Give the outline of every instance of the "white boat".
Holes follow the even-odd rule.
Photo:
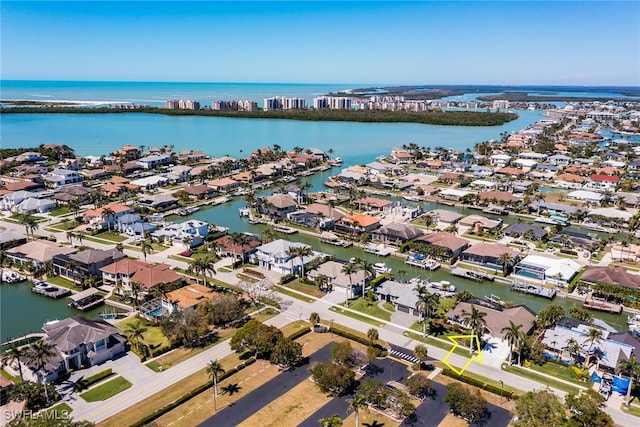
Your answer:
[[[274,225],[273,228],[275,231],[280,232],[286,234],[294,234],[298,232],[298,230],[297,229],[281,225]]]
[[[365,252],[374,254],[376,255],[385,257],[390,255],[392,251],[386,248],[381,244],[382,245],[376,245],[371,244],[363,246],[363,249]]]
[[[640,314],[635,314],[632,316],[628,316],[627,321],[627,322],[629,329],[634,330],[640,330]]]
[[[245,208],[239,208],[238,213],[239,211],[239,216],[244,217],[249,217],[251,214],[251,209],[247,207],[243,207]]]
[[[422,200],[420,196],[414,195],[403,195],[402,198],[409,201],[413,201],[418,202]]]
[[[429,285],[430,286],[434,288],[442,290],[448,292],[456,292],[456,287],[453,285],[448,281],[444,280],[437,282],[430,282]]]
[[[375,263],[372,267],[372,268],[376,273],[376,275],[379,275],[387,273],[391,273],[392,270],[384,263]]]

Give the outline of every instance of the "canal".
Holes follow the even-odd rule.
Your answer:
[[[525,304],[534,311],[538,312],[549,304],[549,300],[511,291],[508,285],[492,282],[478,283],[453,276],[444,268],[431,272],[405,264],[403,259],[394,256],[382,257],[367,253],[360,248],[354,247],[344,248],[322,243],[315,237],[300,233],[290,235],[282,235],[283,238],[308,244],[315,250],[330,254],[341,260],[347,260],[353,257],[358,257],[372,263],[383,262],[391,267],[397,279],[401,278],[396,274],[401,269],[407,272],[404,280],[419,276],[435,281],[446,280],[456,286],[458,290],[468,290],[478,297],[493,295],[498,297],[505,301],[512,301],[517,304]],[[242,198],[237,198],[227,203],[213,207],[205,207],[187,218],[195,218],[215,225],[227,227],[233,232],[248,232],[259,236],[268,226],[260,224],[252,224],[239,216],[238,210],[246,205]],[[627,330],[626,316],[591,311],[594,317],[605,321],[618,330]],[[321,185],[328,177],[338,172],[334,170],[320,173],[306,179],[313,185],[311,191],[325,190]],[[464,215],[473,213],[490,216],[475,210],[425,203],[424,208],[428,210],[437,208],[454,210]],[[566,309],[580,305],[579,301],[557,297],[552,301]],[[511,216],[499,216],[506,223],[516,222],[517,217]],[[173,217],[168,220],[184,221],[186,217]],[[578,227],[564,227],[568,230],[581,231]],[[272,189],[255,195],[271,194]],[[403,203],[416,204],[402,200]]]
[[[31,281],[12,284],[2,283],[0,293],[0,343],[34,332],[42,332],[41,328],[48,321],[64,319],[71,316],[80,315],[89,318],[94,318],[105,312],[112,312],[115,308],[103,305],[86,312],[82,312],[68,306],[69,298],[52,299],[47,297],[35,294],[31,290]]]

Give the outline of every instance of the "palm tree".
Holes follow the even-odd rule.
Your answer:
[[[72,231],[70,230],[66,232],[66,237],[69,242],[73,245],[73,238],[77,237],[76,236],[76,234]]]
[[[316,312],[312,312],[309,319],[310,323],[314,325],[320,323],[320,317],[318,313]]]
[[[144,257],[145,263],[146,265],[147,261],[147,255],[152,253],[153,249],[151,242],[148,240],[144,240],[142,243],[141,247],[141,251]]]
[[[140,340],[144,340],[144,334],[148,329],[142,325],[141,321],[139,320],[128,324],[124,331],[127,336],[131,339],[135,341],[136,347],[139,352],[140,350]]]
[[[577,362],[580,354],[581,348],[580,344],[576,339],[572,338],[570,338],[567,342],[567,347],[566,347],[569,352],[574,360],[574,362]]]
[[[45,366],[55,355],[53,347],[48,343],[42,340],[40,340],[30,345],[26,351],[26,357],[31,363],[35,363],[37,367],[38,371],[41,371]]]
[[[355,394],[353,398],[350,400],[350,404],[348,410],[353,410],[355,415],[355,427],[359,427],[359,413],[360,409],[368,410],[368,406],[364,395],[360,394]]]
[[[195,277],[196,281],[199,285],[199,276],[202,272],[201,267],[202,269],[201,261],[200,263],[200,258],[196,258],[190,262],[189,266],[186,270],[187,274],[193,274]]]
[[[120,252],[124,252],[124,244],[121,242],[120,242],[115,245],[115,249],[119,251]]]
[[[334,413],[331,417],[323,418],[318,421],[321,426],[324,427],[339,427],[343,425],[343,421],[339,415]]]
[[[602,341],[603,337],[603,333],[601,329],[593,327],[590,327],[587,332],[588,338],[584,341],[590,343],[589,350],[591,350],[594,344],[599,343]]]
[[[3,365],[12,366],[17,362],[17,364],[21,381],[24,381],[21,362],[20,363],[20,358],[26,357],[26,353],[24,349],[18,347],[15,343],[8,349],[7,349],[0,359],[0,363]]]
[[[108,227],[108,231],[111,232],[111,220],[115,218],[115,212],[109,207],[105,207],[104,209],[103,207],[102,215],[103,219],[107,222]]]
[[[165,283],[159,283],[159,284],[155,286],[150,289],[150,293],[153,298],[157,298],[161,300],[166,300],[167,295],[168,291],[167,284]]]
[[[421,360],[421,361],[427,358],[428,353],[428,349],[425,345],[421,344],[417,344],[414,348],[413,353],[414,357]]]
[[[183,237],[182,241],[185,246],[186,251],[187,250],[191,249],[191,244],[193,240],[193,237],[189,235]]]
[[[76,198],[75,200],[73,200],[69,201],[68,206],[69,211],[71,211],[74,215],[74,219],[76,219],[80,210],[80,204]]]
[[[19,225],[23,225],[25,228],[25,232],[27,236],[31,233],[33,239],[34,236],[34,231],[38,229],[39,225],[35,216],[28,214],[24,214],[26,215],[22,215],[19,221]]]
[[[638,361],[635,354],[631,354],[630,358],[628,359],[621,358],[618,362],[617,368],[619,372],[624,372],[628,373],[630,381],[627,392],[627,405],[630,405],[631,401],[630,395],[632,386],[632,382],[635,377],[636,385],[640,376],[640,361]]]
[[[421,320],[423,323],[423,337],[426,337],[426,322],[433,312],[438,307],[439,303],[439,296],[435,294],[430,293],[425,286],[420,285],[416,289],[418,296],[418,300],[416,303],[416,309],[420,315]]]
[[[511,320],[509,320],[509,326],[502,328],[501,332],[504,336],[508,343],[510,348],[509,359],[509,364],[512,365],[513,349],[515,345],[519,345],[525,334],[521,331],[522,325],[516,324]],[[520,353],[520,351],[517,352]]]
[[[133,296],[134,302],[134,304],[137,309],[138,306],[138,298],[139,294],[142,289],[142,285],[138,282],[133,281],[129,283],[131,288],[130,294]]]
[[[408,273],[407,271],[403,269],[399,269],[397,272],[397,273],[400,277],[401,280],[403,280],[403,279]]]
[[[365,260],[359,260],[356,262],[356,266],[357,270],[362,270],[365,274],[365,279],[363,280],[362,289],[362,298],[365,298],[365,294],[367,278],[375,274],[374,270],[373,269],[373,265],[369,262]]]
[[[300,258],[301,264],[301,279],[304,280],[305,278],[305,266],[304,257],[308,257],[312,255],[313,252],[310,246],[304,246],[300,247],[297,253],[297,257]]]
[[[342,267],[341,272],[345,274],[349,277],[350,286],[350,290],[353,292],[352,276],[357,270],[356,264],[349,262]],[[348,304],[348,296],[347,294],[347,299],[345,303]]]
[[[462,311],[462,315],[464,322],[471,330],[473,335],[475,335],[479,337],[486,326],[486,322],[485,318],[487,314],[487,312],[478,311],[472,303],[471,308],[471,312],[468,312],[465,310]],[[474,348],[473,349],[475,340],[472,337],[470,344],[470,355],[473,354]]]
[[[212,360],[207,364],[206,371],[209,376],[213,378],[214,395],[213,393],[214,399],[214,411],[217,411],[217,403],[216,399],[218,394],[217,384],[218,380],[218,375],[223,373],[226,371],[222,367],[221,363],[217,360]]]
[[[498,263],[502,266],[503,270],[503,274],[506,276],[508,270],[511,266],[513,263],[514,259],[511,253],[507,252],[503,252],[505,253],[500,254],[498,258]]]
[[[262,233],[262,237],[265,242],[270,242],[274,240],[277,236],[277,233],[271,228],[267,228],[269,229],[265,229]]]
[[[378,330],[374,328],[370,328],[367,332],[367,336],[370,341],[371,345],[373,346],[377,340],[378,340],[379,336]]]

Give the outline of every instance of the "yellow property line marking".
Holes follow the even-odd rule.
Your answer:
[[[480,343],[479,338],[477,334],[473,334],[471,335],[463,335],[449,336],[448,339],[453,342],[453,346],[442,361],[449,368],[459,375],[463,373],[473,360],[477,360],[482,366],[483,362],[482,355],[480,348]],[[476,344],[475,348],[478,349],[478,354],[473,356],[469,358],[465,365],[459,370],[450,364],[447,360],[459,345],[457,339],[465,339],[467,338],[474,340],[475,338]]]

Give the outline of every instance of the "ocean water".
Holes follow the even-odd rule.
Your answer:
[[[203,105],[210,106],[213,100],[252,100],[258,102],[261,108],[263,99],[275,96],[297,97],[306,99],[309,106],[314,97],[332,92],[364,86],[360,84],[347,85],[323,84],[253,83],[189,83],[167,82],[98,82],[76,81],[30,81],[4,80],[0,83],[0,99],[49,101],[69,100],[78,101],[131,103],[155,106],[164,105],[165,101],[171,99],[196,99]]]
[[[439,146],[456,149],[472,148],[475,143],[500,138],[500,133],[517,131],[543,118],[543,113],[538,111],[519,111],[520,118],[500,126],[484,127],[442,126],[401,123],[308,122],[304,121],[228,118],[197,116],[171,116],[137,113],[107,114],[14,114],[0,115],[0,143],[3,148],[31,147],[50,143],[65,144],[73,148],[81,155],[107,155],[125,144],[152,146],[173,145],[176,150],[194,149],[204,151],[211,156],[222,156],[243,157],[255,149],[276,144],[288,150],[296,146],[315,147],[325,150],[332,148],[338,156],[351,163],[365,163],[374,160],[376,156],[389,153],[392,148],[411,143],[433,148]]]

